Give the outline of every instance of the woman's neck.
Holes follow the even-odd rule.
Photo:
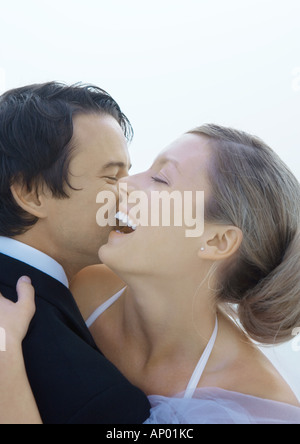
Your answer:
[[[136,278],[127,280],[129,284],[124,300],[124,308],[123,325],[124,337],[135,344],[144,355],[145,363],[169,358],[171,356],[184,354],[187,358],[195,355],[200,356],[207,344],[213,332],[216,315],[216,308],[213,303],[206,285],[199,286],[199,279],[190,278],[167,281],[163,279],[142,276],[141,280]]]

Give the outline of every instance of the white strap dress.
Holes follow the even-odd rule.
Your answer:
[[[213,387],[203,388],[197,388],[212,352],[215,344],[218,333],[218,320],[216,319],[215,327],[212,335],[194,371],[185,391],[172,397],[168,397],[157,395],[152,395],[148,397],[152,407],[150,417],[144,424],[300,424],[300,408],[287,404],[270,400]],[[124,288],[95,310],[86,322],[89,329],[97,319],[123,295],[125,289]]]

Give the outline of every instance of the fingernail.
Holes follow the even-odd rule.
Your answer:
[[[30,284],[31,284],[31,279],[29,277],[25,276],[24,276],[20,278],[20,282],[24,282]]]

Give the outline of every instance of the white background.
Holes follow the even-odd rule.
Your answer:
[[[133,173],[148,168],[159,151],[180,134],[199,124],[212,122],[231,126],[257,134],[273,147],[300,179],[300,0],[150,0],[25,0],[0,0],[0,91],[31,83],[57,80],[73,83],[80,81],[95,84],[107,90],[120,104],[134,126],[136,136],[131,146]],[[293,351],[290,343],[270,353],[280,359],[284,374],[288,372],[291,383],[300,397],[300,351]]]

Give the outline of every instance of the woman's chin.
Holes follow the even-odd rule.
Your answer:
[[[109,236],[107,244],[103,245],[99,250],[98,256],[101,262],[111,268],[116,268],[124,261],[128,263],[128,258],[131,252],[132,254],[132,249],[129,244],[132,239],[135,235],[135,232],[127,234],[122,233],[117,231],[112,231]]]

